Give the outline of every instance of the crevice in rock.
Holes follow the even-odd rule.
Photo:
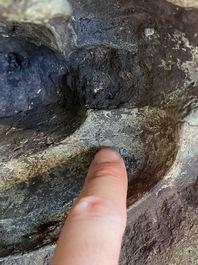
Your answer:
[[[76,91],[72,91],[67,89],[65,80],[66,76],[66,65],[64,56],[44,46],[37,46],[23,38],[15,37],[5,38],[0,40],[0,130],[1,144],[0,153],[1,161],[5,162],[11,159],[20,157],[20,155],[26,156],[44,149],[51,145],[56,144],[74,132],[80,125],[86,117],[86,111]]]
[[[73,200],[77,197],[85,178],[88,167],[96,151],[102,147],[95,144],[96,147],[91,148],[67,160],[60,165],[42,174],[33,176],[29,179],[13,186],[0,194],[2,216],[0,221],[2,237],[0,256],[5,256],[22,252],[36,249],[52,243],[56,241],[63,223]],[[120,151],[126,163],[129,178],[128,207],[140,199],[154,187],[163,177],[174,161],[178,149],[177,126],[173,117],[164,112],[151,112],[149,115],[149,110],[141,110],[139,116],[138,130],[133,125],[121,128],[125,133],[136,132],[137,143],[131,140],[131,152],[121,147]],[[142,141],[141,151],[135,149],[138,147],[138,141]],[[90,132],[94,136],[96,128]],[[140,155],[144,152],[144,158]],[[89,138],[88,132],[84,131]]]

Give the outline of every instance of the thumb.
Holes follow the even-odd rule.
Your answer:
[[[69,214],[61,234],[51,265],[95,265],[117,265],[118,263],[122,239],[126,224],[126,205],[127,183],[127,176],[124,162],[120,155],[113,149],[107,148],[98,152],[92,162],[83,188],[79,197],[75,203]]]

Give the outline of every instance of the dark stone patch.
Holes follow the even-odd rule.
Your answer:
[[[182,91],[186,78],[186,74],[177,66],[178,59],[184,62],[192,59],[191,50],[185,47],[185,42],[181,38],[177,40],[174,34],[181,31],[195,47],[198,43],[198,37],[194,36],[197,31],[197,10],[186,10],[183,8],[175,6],[165,1],[159,1],[153,0],[152,2],[138,1],[112,1],[104,2],[99,4],[96,0],[84,1],[80,1],[71,0],[73,10],[72,25],[76,34],[76,42],[73,51],[68,50],[68,63],[67,85],[71,90],[76,88],[81,95],[87,107],[96,109],[115,108],[122,106],[161,106],[165,108],[172,108],[174,113],[182,112],[181,110],[182,106],[188,105],[192,98],[197,96],[197,86],[194,87],[190,86]],[[175,95],[172,100],[167,96],[176,90],[181,90],[180,96]],[[175,47],[179,44],[179,48]]]
[[[0,117],[13,115],[23,111],[39,108],[62,100],[62,91],[64,87],[63,79],[65,72],[64,60],[62,56],[43,46],[39,47],[20,38],[5,38],[0,40]]]
[[[149,72],[146,65],[137,62],[137,58],[131,53],[123,50],[119,50],[112,48],[96,47],[92,48],[79,49],[78,51],[74,51],[70,56],[68,64],[68,70],[66,80],[66,88],[70,90],[75,90],[76,89],[79,96],[88,108],[97,109],[106,109],[120,107],[126,103],[130,103],[131,99],[136,102],[147,93],[147,85]]]
[[[68,110],[64,108],[58,104],[51,104],[51,105],[26,112],[22,112],[12,116],[5,118],[0,118],[0,127],[1,147],[0,151],[1,161],[4,162],[8,161],[14,158],[18,158],[21,156],[27,156],[43,150],[49,147],[49,146],[56,145],[62,140],[76,131],[84,121],[86,118],[86,110],[83,108],[75,106],[73,109]]]
[[[197,10],[187,10],[173,5],[165,1],[159,1],[153,0],[152,3],[143,1],[109,1],[99,5],[96,0],[86,1],[80,1],[70,0],[73,10],[73,14],[70,25],[74,30],[73,35],[65,29],[65,34],[73,38],[65,51],[66,57],[47,48],[47,42],[50,46],[51,35],[48,29],[44,30],[43,26],[33,25],[26,23],[5,23],[2,33],[8,34],[9,38],[2,37],[0,45],[1,49],[0,58],[2,62],[0,71],[1,91],[0,115],[8,115],[56,102],[63,100],[68,108],[75,104],[76,97],[80,98],[81,102],[89,108],[98,109],[104,109],[117,108],[121,106],[156,106],[171,107],[178,113],[181,109],[181,105],[186,105],[191,100],[191,96],[197,97],[197,89],[190,87],[183,91],[180,97],[174,99],[174,104],[170,104],[168,95],[173,92],[182,88],[186,75],[177,65],[178,57],[183,62],[191,59],[190,49],[183,49],[185,45],[181,40],[179,49],[175,49],[176,41],[173,36],[176,31],[183,32],[193,45],[198,45],[198,37],[194,37],[197,29]],[[64,33],[59,24],[62,24],[61,16],[51,21],[59,30],[62,38]],[[162,60],[168,69],[162,66]],[[74,31],[76,35],[74,42]],[[38,41],[40,36],[40,44]]]

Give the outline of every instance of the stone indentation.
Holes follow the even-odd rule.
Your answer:
[[[0,161],[4,163],[12,159],[38,152],[58,143],[77,129],[85,118],[86,112],[80,104],[81,100],[78,95],[66,87],[66,65],[64,56],[59,53],[54,51],[43,45],[39,47],[23,38],[14,37],[0,39],[0,135],[1,139],[0,154]]]
[[[163,0],[140,1],[116,0],[103,1],[91,0],[71,0],[72,16],[66,11],[67,1],[10,1],[0,1],[2,7],[0,17],[0,78],[1,84],[0,117],[0,193],[1,207],[0,230],[1,234],[0,247],[0,264],[47,264],[53,248],[48,246],[56,241],[66,215],[82,187],[89,164],[96,150],[102,147],[109,146],[117,148],[125,159],[129,178],[128,207],[129,219],[121,257],[121,264],[158,264],[161,257],[172,249],[174,243],[184,239],[189,229],[195,231],[197,200],[197,113],[191,111],[196,109],[198,93],[197,70],[197,48],[198,44],[197,25],[197,9],[180,7]],[[53,11],[50,5],[56,2],[57,6]],[[166,261],[171,258],[171,254],[164,256]],[[28,252],[34,251],[34,254],[22,255]],[[188,113],[194,113],[193,118]],[[46,250],[41,248],[47,245]]]
[[[24,155],[19,159],[18,168],[14,168],[14,161],[6,164],[12,178],[9,185],[2,182],[0,195],[2,216],[0,221],[2,237],[1,244],[1,256],[7,256],[10,252],[15,253],[27,250],[31,250],[54,242],[57,238],[68,207],[77,196],[82,186],[88,166],[93,156],[97,149],[103,146],[114,146],[118,148],[125,160],[128,171],[129,181],[129,185],[128,204],[130,205],[145,195],[157,183],[162,179],[165,173],[171,166],[177,153],[177,126],[173,117],[172,117],[164,111],[146,108],[139,110],[131,110],[123,109],[111,111],[101,111],[97,112],[89,111],[86,119],[79,129],[75,132],[62,143],[62,147],[63,153],[55,147],[48,153],[25,158]],[[53,167],[49,158],[56,155],[58,156]]]

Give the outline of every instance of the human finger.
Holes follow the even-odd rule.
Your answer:
[[[72,208],[64,225],[51,265],[96,265],[117,265],[118,263],[122,239],[126,224],[126,205],[127,183],[127,175],[125,165],[123,160],[119,154],[114,149],[106,148],[97,153],[90,166],[84,186],[79,197]]]

